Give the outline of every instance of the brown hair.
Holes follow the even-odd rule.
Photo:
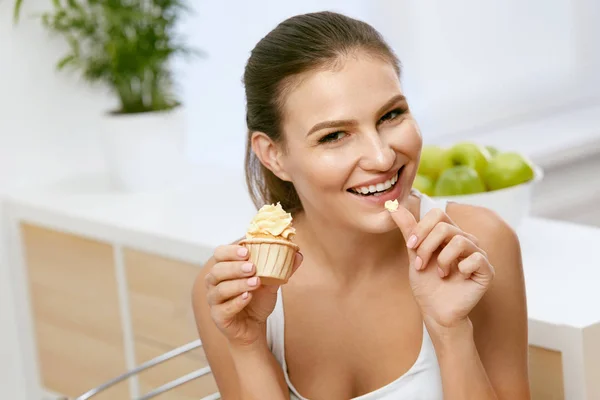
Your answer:
[[[246,95],[246,119],[248,130],[245,160],[246,183],[251,197],[257,209],[266,203],[272,204],[279,202],[286,211],[293,213],[302,210],[302,204],[292,183],[280,179],[261,163],[251,148],[251,138],[254,131],[263,132],[276,143],[283,143],[282,122],[285,92],[293,82],[293,78],[308,71],[335,67],[340,59],[358,50],[363,50],[374,56],[380,57],[391,63],[400,76],[400,64],[396,56],[377,31],[367,23],[333,12],[319,12],[294,16],[282,22],[262,39],[258,43],[252,51],[246,66],[243,79]]]

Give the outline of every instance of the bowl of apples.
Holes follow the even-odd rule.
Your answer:
[[[534,164],[524,155],[514,151],[502,151],[494,147],[470,142],[460,142],[451,146],[425,145],[422,150],[418,171],[412,187],[434,198],[485,207],[494,211],[499,215],[514,229],[518,229],[524,218],[529,215],[532,201],[533,188],[543,177],[543,170]]]

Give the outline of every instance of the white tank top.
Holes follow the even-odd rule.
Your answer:
[[[351,400],[396,400],[400,399],[423,400],[443,400],[442,384],[439,366],[434,347],[425,326],[423,326],[423,337],[420,352],[415,362],[409,370],[393,382],[372,392],[357,397]],[[300,395],[290,380],[285,359],[284,334],[284,311],[281,287],[277,294],[277,301],[273,312],[267,320],[267,341],[274,356],[282,368],[290,393],[290,400],[308,400]],[[421,198],[420,219],[432,208],[440,208],[445,211],[447,202],[433,199],[413,189],[412,193]]]

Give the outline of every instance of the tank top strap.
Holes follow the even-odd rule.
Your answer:
[[[445,213],[447,205],[450,201],[446,199],[434,199],[422,193],[416,189],[412,187],[411,193],[420,198],[420,219],[422,219],[431,209],[436,208],[442,209]]]
[[[277,292],[277,298],[275,308],[267,320],[267,328],[266,332],[267,336],[267,343],[276,360],[283,366],[285,362],[284,347],[284,315],[283,302],[282,289],[280,286]]]

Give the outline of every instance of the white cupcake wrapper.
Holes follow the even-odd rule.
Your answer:
[[[250,261],[256,266],[257,270],[256,276],[261,277],[262,284],[279,284],[286,283],[291,275],[295,257],[295,253],[300,249],[297,245],[289,241],[273,239],[244,239],[239,243],[249,249]]]

